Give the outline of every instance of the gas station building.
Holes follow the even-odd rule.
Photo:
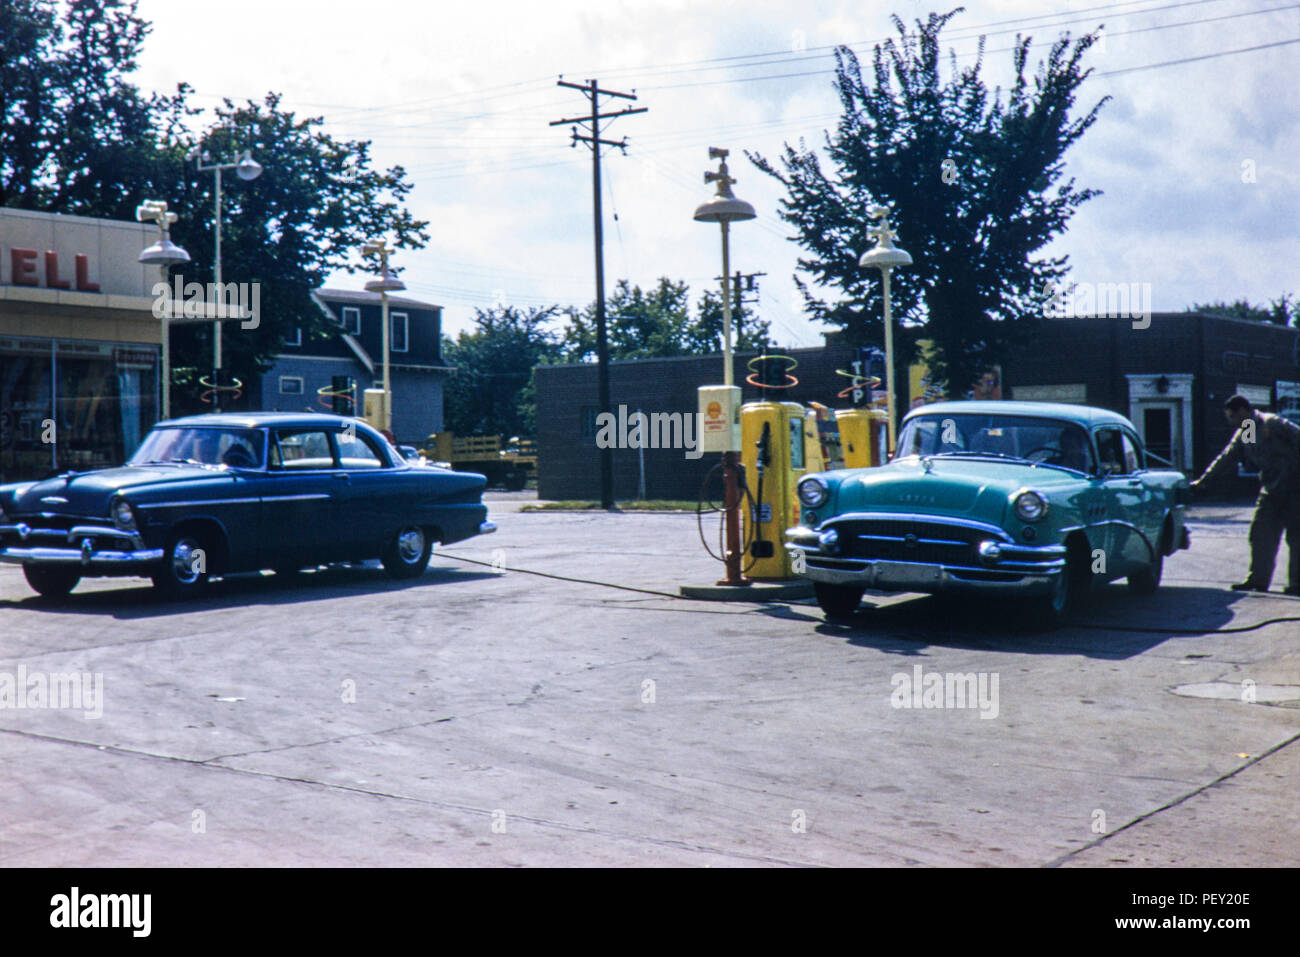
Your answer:
[[[157,238],[157,227],[147,224],[0,208],[0,482],[27,480],[70,468],[81,471],[118,465],[131,453],[157,418],[162,324],[153,314],[152,288],[160,273],[138,261],[141,251]]]
[[[1149,323],[1128,318],[1084,317],[1045,320],[1039,330],[995,372],[1001,398],[1089,404],[1129,416],[1150,450],[1190,474],[1199,473],[1227,442],[1230,433],[1220,408],[1232,393],[1245,394],[1257,408],[1300,417],[1299,330],[1271,323],[1188,312],[1151,314]],[[539,498],[555,500],[599,499],[598,389],[596,364],[539,366],[536,370]],[[612,412],[696,413],[698,387],[722,382],[721,355],[613,361],[610,366]],[[832,332],[823,347],[779,350],[797,360],[797,386],[773,392],[744,383],[753,353],[735,355],[734,380],[743,388],[743,402],[772,399],[847,409],[849,400],[836,397],[851,381],[835,371],[849,369],[860,353]],[[646,498],[694,501],[718,455],[689,458],[682,449],[613,449],[615,498],[634,499],[643,480]],[[1252,485],[1244,480],[1237,490],[1246,493]],[[909,405],[924,400],[914,394]]]

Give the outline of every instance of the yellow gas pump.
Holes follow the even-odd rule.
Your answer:
[[[363,419],[375,429],[382,431],[385,427],[387,394],[381,389],[365,389],[363,395]]]
[[[846,468],[874,467],[884,463],[885,458],[887,414],[881,409],[856,408],[836,411],[835,416],[839,429],[840,440]]]
[[[780,579],[793,577],[789,552],[782,546],[784,530],[798,524],[800,507],[796,492],[797,483],[806,473],[823,470],[825,466],[814,411],[794,402],[758,401],[741,406],[742,456],[748,490],[752,499],[744,513],[744,541],[748,543],[746,576],[753,579]]]

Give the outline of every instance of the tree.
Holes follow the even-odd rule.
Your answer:
[[[788,192],[780,216],[797,230],[796,239],[809,253],[798,262],[812,283],[795,276],[813,318],[843,329],[850,345],[881,344],[884,335],[879,272],[860,269],[857,257],[871,247],[865,210],[871,204],[892,204],[899,245],[911,253],[915,265],[893,272],[893,304],[903,326],[896,358],[899,381],[918,337],[934,341],[933,373],[950,394],[961,394],[1020,337],[1031,330],[1041,314],[1052,282],[1059,282],[1068,269],[1067,257],[1032,258],[1066,226],[1077,207],[1099,191],[1075,188],[1073,179],[1056,186],[1064,171],[1063,154],[1092,125],[1106,97],[1078,120],[1069,115],[1080,87],[1091,71],[1082,69],[1081,59],[1097,37],[1090,33],[1071,43],[1068,34],[1055,41],[1032,79],[1025,75],[1031,38],[1018,36],[1014,51],[1015,80],[1004,105],[1000,89],[990,94],[982,79],[983,39],[974,65],[959,71],[953,56],[948,81],[940,76],[939,36],[958,9],[917,22],[914,35],[894,16],[899,36],[875,47],[871,83],[865,82],[858,59],[847,46],[836,49],[836,81],[844,113],[834,136],[826,135],[826,152],[836,172],[824,173],[818,155],[804,146],[785,146],[780,170],[759,154],[746,154],[758,168],[781,181]],[[829,302],[818,299],[810,285],[829,293]]]
[[[209,129],[196,133],[189,86],[181,84],[173,94],[144,96],[127,80],[149,29],[127,0],[0,0],[0,204],[28,209],[130,220],[142,199],[164,199],[179,217],[171,235],[191,254],[192,262],[174,272],[185,281],[210,282],[213,278],[213,173],[198,171],[187,155],[199,145],[223,163],[245,148],[266,159],[265,174],[249,185],[230,177],[223,193],[223,281],[259,284],[259,326],[225,323],[223,366],[246,383],[265,370],[296,326],[307,336],[332,331],[309,295],[333,270],[353,271],[350,255],[368,238],[387,234],[397,248],[418,248],[427,242],[426,223],[414,219],[401,205],[411,187],[401,166],[384,171],[371,169],[368,141],[338,141],[321,132],[321,117],[300,118],[282,108],[278,93],[238,107],[226,99]],[[201,411],[197,379],[211,369],[211,328],[180,324],[172,327],[175,412]]]
[[[1284,293],[1278,298],[1273,300],[1266,306],[1257,306],[1244,299],[1239,299],[1229,304],[1221,300],[1210,303],[1194,304],[1187,311],[1208,313],[1232,317],[1271,322],[1283,326],[1293,325],[1300,321],[1300,303],[1294,302],[1291,294]]]
[[[245,382],[266,370],[286,339],[299,327],[305,339],[337,334],[337,329],[309,297],[334,269],[348,269],[349,256],[372,236],[387,235],[395,248],[419,248],[427,242],[427,223],[415,220],[401,204],[411,187],[401,166],[384,171],[371,169],[368,141],[337,141],[320,130],[321,117],[300,118],[282,108],[279,94],[267,94],[262,104],[250,102],[238,107],[226,99],[206,135],[177,140],[182,157],[195,147],[209,150],[214,160],[227,161],[246,148],[266,161],[261,177],[247,184],[233,177],[223,177],[222,257],[223,281],[260,283],[260,318],[254,329],[229,321],[223,333],[223,366]],[[183,178],[175,188],[180,217],[172,236],[191,253],[192,262],[176,271],[186,279],[204,282],[213,280],[213,173],[200,172],[192,162],[183,164]],[[205,374],[211,368],[211,331],[208,326],[184,325],[173,329],[173,364],[183,376],[186,366]]]
[[[687,352],[702,355],[721,353],[723,349],[723,333],[724,329],[721,293],[706,289],[702,294],[696,309],[696,318],[687,329],[686,336]],[[751,313],[733,285],[732,327],[733,349],[738,352],[749,351],[765,352],[770,339],[770,323]]]
[[[449,381],[445,396],[445,421],[448,429],[458,434],[499,435],[532,435],[535,431],[532,371],[535,366],[557,360],[560,355],[559,337],[548,328],[560,314],[559,306],[531,307],[525,311],[509,305],[476,310],[474,331],[463,331],[454,339],[444,339],[443,356],[457,370]]]
[[[119,0],[70,0],[64,5],[45,0],[8,0],[0,5],[0,205],[36,210],[94,215],[120,215],[121,209],[139,201],[130,196],[153,182],[167,159],[152,152],[158,101],[144,96],[127,81],[149,27],[135,15],[136,3]]]
[[[611,359],[679,356],[689,353],[686,338],[689,321],[689,290],[685,282],[674,282],[667,277],[660,277],[657,287],[647,292],[621,278],[606,303],[607,335]],[[573,312],[564,335],[564,355],[569,362],[594,361],[597,354],[594,302],[580,314]]]

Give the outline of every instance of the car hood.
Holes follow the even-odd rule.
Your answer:
[[[179,466],[133,466],[82,473],[70,473],[41,481],[7,489],[8,495],[0,493],[0,502],[9,514],[44,513],[103,517],[109,515],[109,503],[115,494],[132,489],[197,480],[235,481],[232,475],[210,468]]]
[[[841,478],[833,505],[836,513],[867,511],[907,512],[953,516],[1003,525],[1009,517],[1010,499],[1019,490],[1030,487],[1047,493],[1050,488],[1076,485],[1085,479],[1051,467],[1035,467],[1019,463],[947,458],[930,458],[928,471],[921,458],[906,458],[880,467],[839,471],[827,474]]]

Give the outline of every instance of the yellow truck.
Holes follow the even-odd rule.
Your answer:
[[[458,436],[450,431],[428,435],[422,455],[430,461],[449,464],[454,470],[480,473],[486,477],[489,486],[499,486],[511,491],[523,490],[530,476],[535,476],[537,469],[536,447],[534,441],[513,437],[503,443],[501,436]]]

